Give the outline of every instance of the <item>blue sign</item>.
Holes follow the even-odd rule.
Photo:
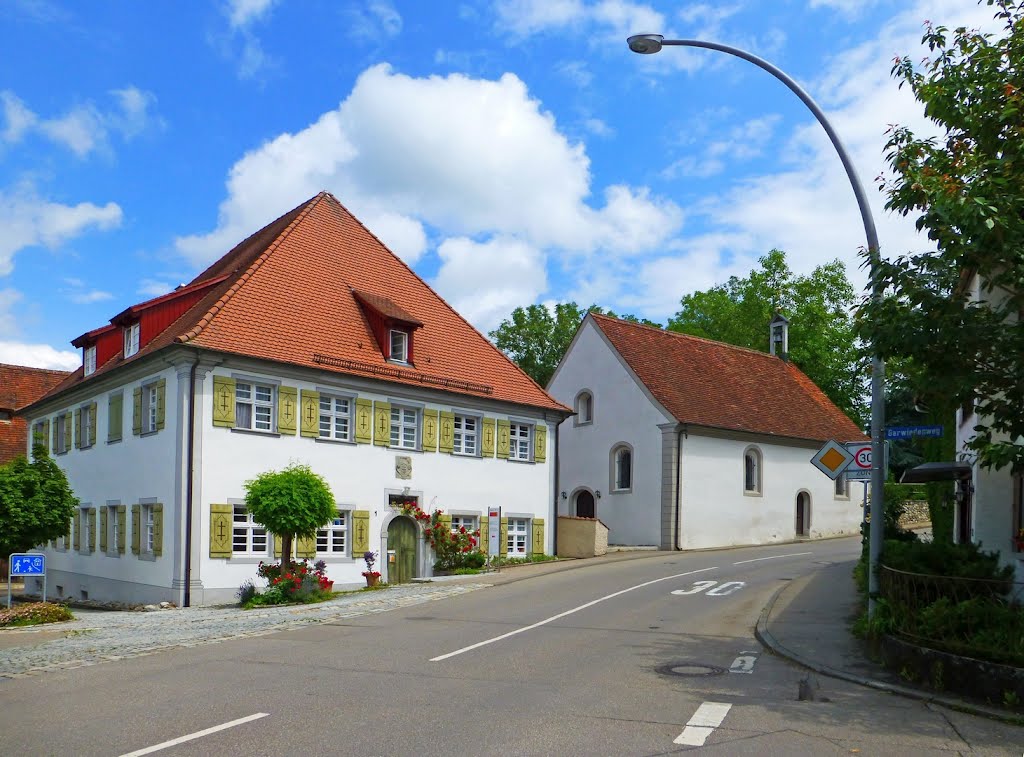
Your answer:
[[[33,553],[15,553],[10,555],[9,568],[9,576],[41,576],[45,575],[45,555]]]
[[[929,425],[927,426],[917,426],[891,427],[886,429],[886,439],[908,439],[914,437],[922,437],[941,438],[943,435],[943,425]]]

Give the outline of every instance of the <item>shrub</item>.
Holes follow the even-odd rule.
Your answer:
[[[881,562],[888,567],[908,572],[942,576],[994,580],[1002,582],[1011,582],[1014,572],[1012,566],[1000,567],[998,552],[984,552],[979,545],[973,543],[953,544],[942,542],[905,542],[889,541],[884,544]]]
[[[66,621],[75,619],[73,615],[65,605],[46,602],[36,602],[0,611],[0,627],[9,626],[24,626]]]
[[[250,579],[248,579],[242,583],[236,593],[236,597],[238,598],[240,604],[244,605],[250,601],[257,594],[254,582]]]

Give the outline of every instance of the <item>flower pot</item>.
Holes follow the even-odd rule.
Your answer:
[[[367,587],[373,587],[377,585],[380,577],[375,575],[369,575],[365,576]]]
[[[334,582],[333,580],[328,580],[325,587],[324,587],[327,592],[333,592],[333,588]]]

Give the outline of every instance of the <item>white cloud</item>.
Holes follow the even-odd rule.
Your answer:
[[[76,107],[58,118],[38,122],[40,130],[53,141],[68,148],[79,157],[83,157],[105,141],[106,129],[101,116],[92,105],[85,105]]]
[[[525,36],[553,28],[562,28],[581,22],[586,12],[584,4],[581,0],[499,0],[495,6],[499,27],[520,36]]]
[[[12,191],[0,192],[0,227],[5,231],[0,237],[0,276],[7,275],[13,270],[13,259],[15,254],[26,248],[37,245],[55,248],[91,229],[106,230],[119,226],[122,219],[122,210],[117,204],[110,202],[102,207],[89,202],[67,205],[48,201],[40,197],[30,188],[21,187]]]
[[[0,94],[0,101],[3,105],[5,125],[0,137],[4,142],[13,143],[19,142],[23,135],[35,125],[38,117],[12,92],[3,90]]]
[[[234,28],[240,28],[248,26],[261,18],[268,13],[271,7],[275,4],[276,0],[227,0],[226,11],[230,25]]]
[[[164,280],[149,278],[142,278],[139,283],[136,292],[148,299],[158,297],[168,293],[174,290],[177,284]]]
[[[69,299],[75,304],[92,304],[97,302],[109,300],[114,297],[111,293],[99,290],[85,290],[83,291],[75,291],[70,294]]]
[[[498,237],[482,243],[461,237],[445,240],[437,251],[443,263],[432,285],[461,315],[485,333],[495,328],[515,307],[534,302],[547,288],[544,256],[541,251],[522,241],[506,237]]]
[[[275,60],[264,51],[261,41],[253,31],[253,26],[269,17],[272,8],[278,0],[228,0],[223,9],[228,21],[229,31],[227,35],[215,35],[210,41],[220,49],[221,53],[226,57],[235,59],[239,79],[253,79],[275,65]]]
[[[81,364],[82,359],[80,353],[66,350],[59,350],[49,345],[41,344],[34,344],[5,340],[0,340],[0,363],[5,363],[32,367],[71,371],[77,369]]]
[[[403,24],[402,17],[389,0],[369,0],[364,7],[350,6],[345,13],[347,30],[350,36],[355,38],[378,42],[383,42],[385,38],[394,38],[402,31]]]
[[[0,289],[0,333],[9,335],[18,333],[19,331],[16,320],[12,311],[14,305],[22,299],[21,293],[12,288]]]
[[[766,145],[772,141],[775,130],[781,119],[778,115],[768,115],[749,120],[742,124],[729,129],[725,138],[711,141],[703,150],[703,154],[699,156],[687,155],[674,161],[661,172],[664,178],[693,177],[704,178],[719,174],[724,171],[728,163],[734,163],[750,159],[761,155]]]

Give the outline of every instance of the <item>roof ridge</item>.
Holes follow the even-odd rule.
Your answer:
[[[23,370],[47,373],[53,373],[63,375],[73,373],[73,371],[67,371],[59,369],[37,367],[35,366],[28,366],[16,364],[0,363],[0,368],[11,368],[19,370]]]
[[[232,297],[254,274],[297,226],[325,196],[330,196],[327,192],[322,191],[308,201],[302,210],[267,246],[264,250],[236,280],[197,322],[193,328],[175,337],[175,341],[182,343],[188,342],[200,334],[224,307]]]
[[[667,327],[663,328],[652,326],[598,313],[588,313],[596,317],[623,324],[629,327],[644,329],[678,338],[698,341],[728,348],[764,357],[775,359],[777,357],[768,352],[722,341],[671,330]]]

